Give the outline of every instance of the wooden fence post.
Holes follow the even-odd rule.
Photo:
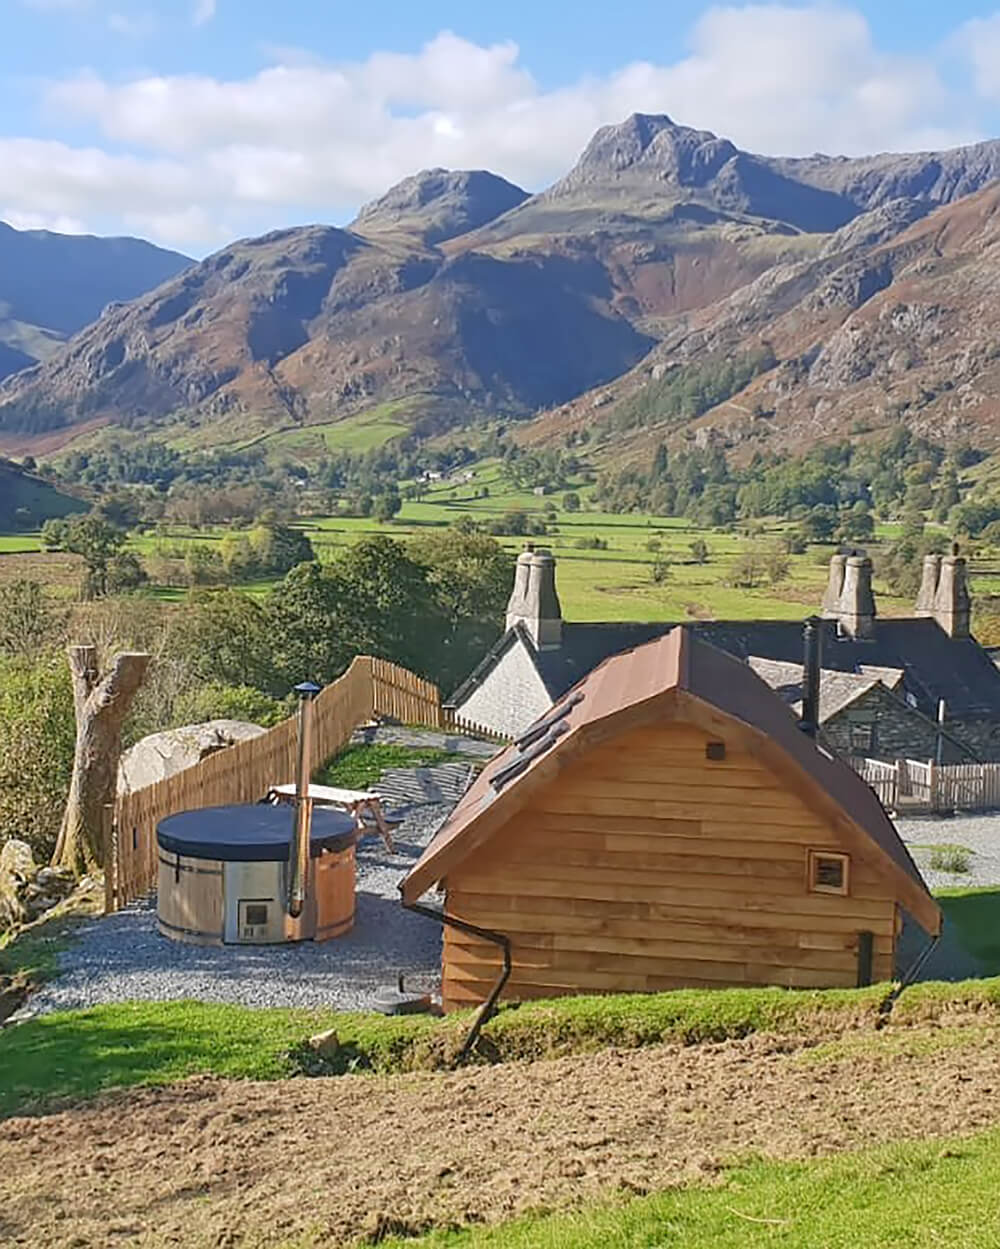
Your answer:
[[[104,900],[105,914],[113,914],[117,909],[118,887],[117,879],[119,854],[118,856],[116,809],[114,805],[108,803],[104,808],[103,834],[105,879]]]

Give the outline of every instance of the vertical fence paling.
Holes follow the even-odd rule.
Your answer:
[[[477,723],[469,719],[457,715],[454,708],[446,706],[441,708],[441,727],[447,731],[472,735],[500,743],[508,743],[514,739],[510,735],[501,733],[494,729]]]
[[[857,758],[850,760],[852,765],[873,789],[887,809],[908,812],[930,812],[956,810],[980,811],[1000,808],[1000,763],[975,763],[943,765],[915,760],[900,760],[894,765],[875,760]]]
[[[180,811],[260,801],[271,785],[294,782],[296,765],[296,721],[290,718],[263,735],[218,752],[174,776],[117,798],[106,866],[106,908],[112,911],[153,890],[157,876],[156,828],[161,820]],[[328,685],[315,700],[313,770],[344,746],[357,726],[378,714],[437,729],[441,726],[440,696],[437,687],[388,661],[360,655],[340,678]]]

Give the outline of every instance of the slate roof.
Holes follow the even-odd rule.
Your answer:
[[[825,721],[843,710],[876,686],[884,683],[880,677],[871,673],[847,673],[822,669],[820,680],[820,721]],[[762,679],[797,713],[801,713],[803,672],[803,665],[790,662],[763,659],[757,656],[750,656],[748,662],[753,671]],[[902,670],[892,670],[898,673],[898,680],[903,680]]]
[[[805,781],[811,793],[831,802],[857,832],[873,841],[888,858],[914,915],[936,930],[941,918],[916,866],[873,790],[854,770],[801,731],[779,696],[744,663],[704,641],[696,624],[678,627],[647,643],[615,655],[596,666],[560,705],[538,722],[540,732],[522,734],[523,750],[516,742],[494,760],[465,795],[401,885],[404,902],[411,902],[488,838],[491,832],[519,809],[532,789],[552,779],[551,764],[587,743],[581,736],[593,725],[607,729],[616,718],[645,704],[654,712],[659,700],[681,691],[756,731],[761,748]]]
[[[936,719],[938,700],[945,699],[948,719],[1000,721],[1000,672],[985,650],[973,639],[952,639],[931,618],[878,618],[873,641],[859,641],[839,637],[836,620],[821,621],[823,641],[822,667],[832,671],[863,674],[867,668],[903,670],[905,690],[924,714]],[[677,627],[677,622],[641,623],[563,623],[560,648],[536,652],[526,634],[522,634],[551,697],[555,701],[608,657],[660,637]],[[746,662],[751,656],[786,662],[802,662],[802,626],[799,621],[759,621],[704,621],[684,622],[694,635]],[[485,678],[514,639],[512,629],[501,638],[451,700],[458,704]]]

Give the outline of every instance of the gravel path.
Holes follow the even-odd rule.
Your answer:
[[[907,844],[931,891],[949,887],[967,887],[1000,886],[1000,813],[960,815],[948,818],[934,817],[898,818],[895,823],[900,835]],[[960,846],[970,851],[968,873],[943,872],[931,868],[929,862],[932,852],[928,847],[941,845]]]
[[[358,885],[356,923],[350,935],[323,943],[306,942],[266,947],[239,946],[201,947],[172,941],[157,933],[154,901],[144,900],[114,915],[81,923],[77,938],[61,956],[61,974],[31,997],[26,1015],[132,1000],[196,999],[258,1007],[331,1007],[339,1009],[367,1009],[379,987],[394,983],[400,971],[406,974],[406,987],[422,992],[437,988],[442,937],[436,923],[406,911],[399,904],[397,886],[451,809],[451,804],[426,804],[410,807],[394,835],[397,853],[389,856],[378,836],[367,836],[358,848]]]

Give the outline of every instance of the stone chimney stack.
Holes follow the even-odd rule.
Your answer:
[[[559,649],[562,638],[562,614],[555,583],[555,560],[550,550],[535,550],[530,543],[517,559],[514,588],[508,604],[506,622],[508,630],[519,623],[525,628],[538,650]]]
[[[839,631],[845,636],[858,640],[869,640],[874,637],[876,608],[872,588],[872,562],[868,557],[854,554],[845,559],[843,585],[838,603],[837,616]]]
[[[507,604],[506,626],[508,630],[525,617],[528,611],[527,602],[531,573],[531,565],[533,557],[533,544],[527,543],[516,561],[514,583],[511,596]]]
[[[828,584],[822,602],[821,612],[824,619],[836,619],[839,615],[839,605],[845,577],[846,556],[838,553],[832,556],[830,563]]]
[[[922,618],[935,617],[935,608],[942,563],[942,556],[935,554],[929,554],[924,557],[921,584],[917,597],[915,607],[915,615]]]
[[[942,629],[952,638],[968,638],[971,634],[971,600],[967,584],[966,561],[959,553],[959,548],[955,543],[950,554],[942,558],[934,603],[934,617]]]

